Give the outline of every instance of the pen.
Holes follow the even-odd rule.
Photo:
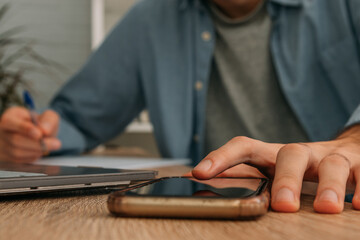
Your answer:
[[[25,90],[24,90],[23,94],[23,98],[25,106],[30,112],[31,119],[32,123],[36,126],[39,126],[37,119],[37,114],[35,111],[35,105],[33,100],[29,92]],[[42,149],[43,155],[48,155],[49,153],[46,146],[44,140],[42,139],[44,138],[40,139],[41,149]]]

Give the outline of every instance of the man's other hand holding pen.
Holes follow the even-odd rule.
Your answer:
[[[55,112],[51,110],[47,110],[41,114],[37,114],[32,110],[27,109],[23,107],[14,107],[7,110],[2,116],[0,122],[0,147],[3,151],[0,151],[0,161],[24,162],[26,163],[33,162],[52,151],[60,150],[61,146],[61,143],[57,137],[59,125],[59,115]]]

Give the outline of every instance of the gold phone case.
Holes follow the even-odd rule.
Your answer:
[[[110,212],[116,216],[137,217],[150,217],[173,218],[195,218],[218,219],[237,219],[253,217],[257,217],[263,215],[268,211],[270,196],[267,185],[267,184],[259,195],[248,198],[216,198],[182,197],[133,196],[128,196],[124,194],[124,191],[115,192],[109,195],[107,205]],[[134,186],[137,187],[146,186],[146,182],[145,184]]]

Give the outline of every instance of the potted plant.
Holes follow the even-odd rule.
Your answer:
[[[58,64],[43,57],[34,50],[34,41],[32,40],[19,37],[19,34],[25,29],[22,27],[15,27],[4,31],[0,29],[0,116],[9,106],[20,105],[24,105],[21,96],[21,89],[25,89],[32,90],[29,81],[26,77],[27,73],[36,72],[51,74],[55,73],[51,70],[62,68],[64,68]],[[5,15],[9,12],[10,4],[5,4],[0,7],[0,24],[4,19]]]

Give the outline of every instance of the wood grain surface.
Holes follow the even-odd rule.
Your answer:
[[[310,195],[303,195],[301,209],[298,213],[291,214],[270,212],[259,219],[248,221],[192,220],[170,219],[117,218],[109,214],[106,206],[107,194],[99,195],[73,196],[69,195],[43,196],[34,198],[9,198],[0,200],[0,239],[92,239],[124,239],[135,240],[154,239],[158,240],[167,239],[190,239],[203,240],[246,239],[348,239],[360,239],[360,212],[352,209],[351,204],[346,203],[345,209],[342,214],[334,215],[318,214],[313,212],[312,203],[314,197]],[[180,166],[160,170],[160,175],[177,175],[186,172],[189,168]]]

